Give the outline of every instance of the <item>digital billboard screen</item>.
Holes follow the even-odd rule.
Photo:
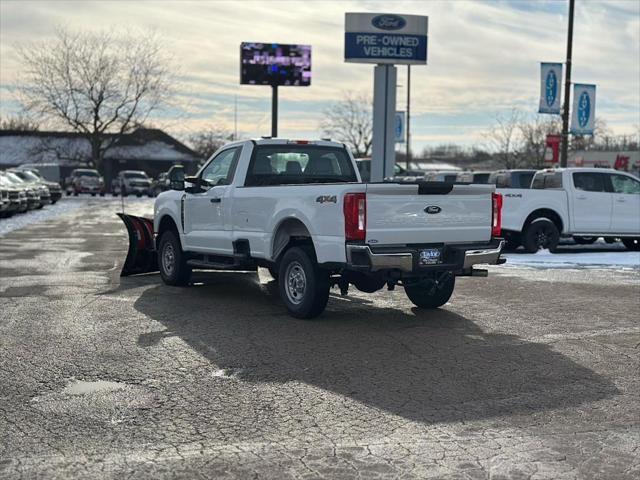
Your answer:
[[[268,43],[258,43],[242,42],[240,49],[241,62],[240,69],[240,83],[247,85],[306,86],[311,85],[311,45],[299,45]]]

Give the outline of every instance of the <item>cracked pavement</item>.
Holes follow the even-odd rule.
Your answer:
[[[0,237],[0,478],[285,478],[632,479],[640,478],[640,273],[636,270],[541,270],[493,267],[489,278],[460,278],[451,302],[438,311],[418,311],[399,290],[368,295],[352,290],[346,298],[333,291],[326,313],[317,321],[302,321],[287,317],[269,273],[200,273],[191,288],[164,287],[157,274],[118,278],[127,248],[126,230],[115,215],[120,201],[88,198],[87,206]],[[151,215],[152,201],[132,201],[128,213]]]

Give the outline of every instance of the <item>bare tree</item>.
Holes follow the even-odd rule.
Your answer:
[[[233,138],[233,133],[223,127],[214,124],[205,131],[192,134],[189,138],[188,142],[192,149],[200,155],[203,159],[207,159],[218,149]]]
[[[488,148],[495,152],[494,157],[500,164],[503,168],[510,169],[514,168],[518,166],[522,143],[522,138],[518,129],[521,119],[521,114],[517,109],[513,109],[507,114],[497,114],[495,123],[487,133]]]
[[[40,127],[39,123],[27,117],[22,115],[5,118],[0,118],[0,130],[27,131],[37,131]]]
[[[368,96],[351,92],[346,92],[342,100],[332,105],[325,110],[323,119],[320,125],[323,135],[335,139],[348,145],[356,158],[365,157],[371,155],[372,139],[372,101]]]
[[[28,44],[18,47],[18,53],[24,65],[24,75],[20,89],[20,98],[25,109],[29,112],[81,134],[89,141],[91,148],[91,160],[95,167],[100,169],[106,152],[134,125],[144,123],[151,113],[165,104],[171,93],[170,69],[155,33],[147,33],[135,36],[111,32],[72,32],[59,28],[53,39],[45,42]]]
[[[530,119],[523,119],[518,126],[519,131],[522,139],[521,166],[539,169],[544,167],[547,134],[560,134],[562,127],[560,116],[547,116],[537,115]]]

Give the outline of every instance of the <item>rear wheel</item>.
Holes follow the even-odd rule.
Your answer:
[[[436,285],[429,283],[425,285],[420,284],[416,285],[409,285],[405,286],[405,292],[410,301],[419,308],[430,309],[438,308],[446,303],[452,295],[455,285],[455,276],[451,275],[445,280],[440,282],[436,282]]]
[[[165,284],[175,286],[184,286],[188,284],[191,274],[191,268],[187,265],[185,256],[178,237],[175,232],[168,230],[162,234],[159,244],[158,255],[158,263],[161,276]]]
[[[309,319],[316,317],[324,311],[328,300],[330,287],[328,272],[322,270],[317,264],[313,249],[308,247],[293,247],[286,252],[280,262],[280,267],[278,275],[278,283],[280,295],[290,315],[296,318]]]
[[[532,221],[526,228],[522,236],[522,244],[525,250],[529,253],[535,253],[540,249],[547,249],[553,252],[557,249],[560,234],[558,229],[554,223],[547,218],[539,218]]]
[[[636,238],[623,238],[622,241],[625,246],[628,250],[635,251],[640,251],[640,237]]]

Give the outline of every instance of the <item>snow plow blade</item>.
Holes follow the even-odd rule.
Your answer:
[[[155,272],[159,270],[157,264],[157,253],[155,247],[153,231],[153,220],[146,218],[120,213],[118,215],[126,225],[129,239],[129,246],[126,259],[120,275],[124,277],[131,275]]]

